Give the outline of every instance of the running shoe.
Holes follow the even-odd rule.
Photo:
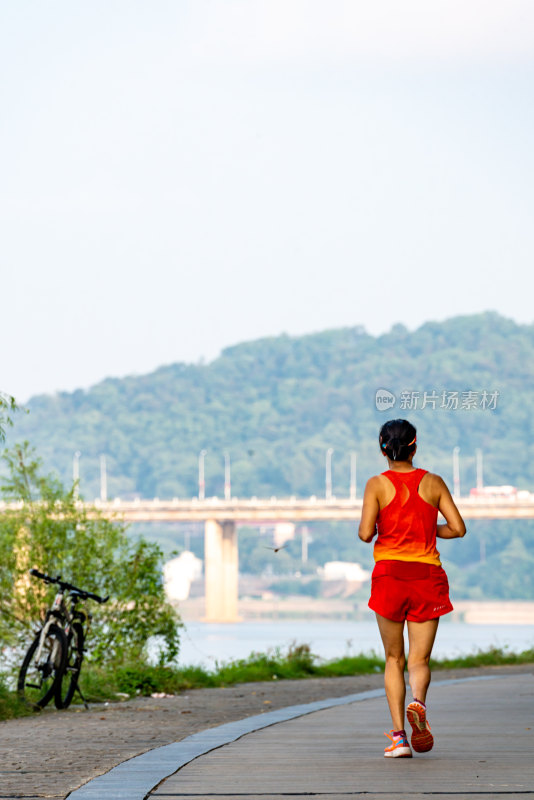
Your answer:
[[[406,712],[407,718],[412,728],[411,744],[414,750],[419,753],[430,751],[433,747],[434,741],[430,726],[426,718],[426,712],[424,707],[418,702],[414,701],[409,704]]]
[[[388,733],[384,733],[384,735],[391,739],[392,744],[385,748],[384,755],[386,757],[390,757],[395,758],[399,757],[404,758],[411,758],[412,754],[406,735],[393,735],[393,729]]]

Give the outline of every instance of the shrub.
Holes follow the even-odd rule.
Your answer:
[[[88,509],[77,500],[75,485],[67,491],[53,475],[42,475],[40,462],[26,443],[3,454],[9,472],[2,485],[5,498],[14,502],[0,517],[0,590],[2,598],[0,609],[0,638],[7,644],[15,645],[28,642],[35,624],[43,617],[54,596],[54,586],[29,577],[28,570],[33,567],[53,576],[61,575],[63,579],[97,594],[111,596],[106,605],[88,602],[93,619],[87,643],[89,659],[98,664],[132,663],[146,660],[146,643],[151,636],[158,636],[163,643],[160,653],[160,664],[169,663],[178,655],[180,619],[165,598],[162,575],[162,553],[158,546],[140,539],[131,542],[122,523],[108,520],[96,509]]]

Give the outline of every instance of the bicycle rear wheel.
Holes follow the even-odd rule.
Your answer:
[[[54,696],[57,684],[60,680],[65,664],[67,649],[67,641],[64,632],[56,625],[50,625],[44,639],[42,648],[40,650],[41,634],[37,635],[27,651],[19,672],[17,687],[19,695],[36,710],[43,708]]]
[[[78,684],[78,680],[83,660],[84,633],[82,625],[75,622],[72,626],[67,639],[67,652],[65,666],[64,670],[56,685],[54,698],[56,707],[59,709],[68,707],[72,701]]]

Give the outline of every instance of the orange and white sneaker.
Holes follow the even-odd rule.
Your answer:
[[[406,712],[407,718],[412,728],[411,744],[414,750],[419,753],[429,751],[433,748],[434,740],[429,723],[426,719],[426,710],[424,706],[417,701],[413,701],[408,706]]]
[[[393,729],[388,733],[384,733],[384,735],[391,739],[391,745],[385,748],[384,755],[385,757],[398,758],[398,757],[405,758],[412,758],[412,753],[405,734],[399,734],[395,735]]]

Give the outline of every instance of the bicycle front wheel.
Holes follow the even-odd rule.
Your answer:
[[[36,710],[43,708],[51,700],[55,693],[57,684],[61,679],[65,665],[67,650],[67,641],[64,632],[56,625],[51,625],[48,629],[41,644],[42,633],[38,634],[28,649],[19,672],[17,688],[19,695]]]
[[[83,660],[84,644],[84,634],[82,624],[74,623],[69,633],[67,641],[67,653],[64,671],[56,684],[55,691],[55,704],[58,709],[67,708],[71,703],[78,684],[78,680]]]

